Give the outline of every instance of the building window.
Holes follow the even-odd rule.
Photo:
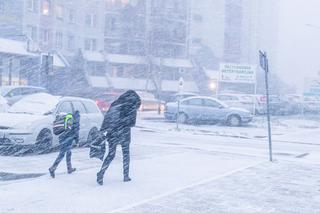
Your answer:
[[[96,27],[97,23],[97,16],[94,14],[89,14],[87,15],[86,16],[85,21],[85,25],[88,27]]]
[[[38,0],[28,0],[27,7],[29,11],[36,12],[38,11]]]
[[[33,41],[37,41],[38,37],[37,27],[30,25],[28,25],[27,28],[27,33],[29,38]]]
[[[2,86],[3,76],[3,61],[1,57],[0,59],[0,86]]]
[[[57,5],[56,8],[56,12],[55,10],[56,14],[56,17],[59,19],[63,19],[63,11],[64,9],[62,5]]]
[[[56,32],[56,48],[58,49],[62,49],[63,45],[63,33],[61,32]]]
[[[0,1],[0,14],[4,14],[5,10],[5,7],[4,2]]]
[[[44,0],[42,3],[42,14],[46,16],[49,16],[50,14],[50,2],[48,0]]]
[[[75,10],[71,9],[69,9],[68,18],[69,23],[74,24],[75,22]]]
[[[75,46],[75,37],[73,35],[69,35],[68,38],[68,43],[67,43],[69,51],[70,50],[74,50]]]
[[[203,18],[202,15],[196,14],[193,16],[193,20],[196,22],[202,22]]]
[[[97,47],[97,40],[95,39],[86,39],[85,42],[85,50],[90,51],[96,51]]]
[[[49,30],[47,29],[42,29],[41,32],[41,39],[42,43],[47,44],[48,44],[49,40]]]

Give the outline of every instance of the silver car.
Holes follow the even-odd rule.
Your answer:
[[[218,122],[226,124],[230,126],[239,126],[251,122],[254,116],[247,110],[239,108],[234,108],[230,107],[224,103],[214,98],[202,96],[195,96],[193,97],[186,98],[180,101],[180,109],[178,113],[178,102],[168,103],[165,109],[165,118],[168,120],[174,120],[178,119],[179,122],[184,123],[213,122],[215,123]]]

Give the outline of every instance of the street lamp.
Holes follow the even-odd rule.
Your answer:
[[[215,81],[211,81],[213,82],[210,82],[209,87],[212,91],[216,91],[217,87],[217,85]]]
[[[217,80],[211,80],[209,83],[209,88],[211,91],[216,93],[217,96],[218,90],[218,85]]]

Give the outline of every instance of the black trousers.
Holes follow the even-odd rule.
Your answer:
[[[70,171],[72,169],[71,158],[72,154],[71,151],[72,147],[72,143],[73,139],[71,137],[70,139],[66,139],[63,143],[61,143],[60,147],[60,151],[58,156],[57,157],[55,161],[50,169],[52,170],[56,170],[58,166],[64,157],[65,155],[66,157],[66,162],[68,171]]]
[[[130,129],[127,131],[123,131],[111,134],[108,138],[109,150],[108,154],[103,163],[100,172],[103,176],[105,172],[108,168],[110,164],[113,160],[115,157],[117,145],[121,144],[123,156],[123,176],[125,177],[129,177],[130,156],[130,140],[131,138]]]

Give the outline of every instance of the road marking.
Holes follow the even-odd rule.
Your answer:
[[[236,169],[220,175],[206,179],[200,181],[189,185],[172,190],[167,192],[141,201],[124,207],[113,210],[110,212],[122,212],[142,205],[171,195],[179,192],[184,190],[203,185],[222,178],[226,177],[241,171],[251,168],[255,167],[263,163],[269,162],[267,161],[260,161],[260,162],[252,164],[251,165]]]

